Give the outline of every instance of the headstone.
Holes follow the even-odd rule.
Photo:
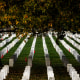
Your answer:
[[[0,80],[3,80],[3,77],[4,73],[2,72],[0,72]]]
[[[59,55],[61,60],[62,60],[62,56],[66,56],[64,55],[62,50],[59,50],[58,53]]]
[[[49,54],[46,54],[45,57],[48,58],[49,58]]]
[[[4,66],[6,69],[7,73],[9,73],[9,65],[4,65]]]
[[[30,66],[26,66],[26,67],[21,80],[29,80],[30,78],[30,71],[31,67]]]
[[[14,59],[12,58],[10,58],[9,61],[9,66],[12,67],[13,67],[14,63]]]
[[[51,66],[48,66],[47,69],[48,80],[55,80],[53,70]]]
[[[28,66],[31,66],[32,68],[32,56],[29,56],[28,59]]]
[[[5,79],[5,69],[1,69],[1,71],[3,74],[3,79]]]
[[[69,62],[67,58],[65,57],[67,56],[62,56],[62,62],[63,62],[65,67],[67,67],[67,64],[69,64]]]
[[[67,64],[67,71],[68,73],[71,66],[72,68],[72,64]]]
[[[14,60],[14,63],[17,59],[17,55],[15,54],[12,56]]]
[[[80,63],[80,55],[79,56],[78,54],[77,59]]]
[[[18,48],[14,54],[14,56],[15,54],[17,59],[20,52],[19,49]]]
[[[79,80],[77,78],[77,74],[74,70],[72,73],[72,80],[77,80],[75,79]]]
[[[46,66],[50,66],[50,61],[49,57],[45,57]]]

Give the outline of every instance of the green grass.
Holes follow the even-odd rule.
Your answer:
[[[59,42],[59,46],[63,51],[63,52],[69,61],[78,72],[79,74],[80,72],[79,68],[80,70],[80,63],[78,62],[77,61],[71,53],[66,49],[65,49],[63,45]],[[54,36],[53,38],[56,40],[56,38]]]
[[[5,54],[4,56],[1,60],[4,65],[7,64],[9,64],[9,58],[13,55],[15,51],[23,40],[26,38],[24,36],[20,41],[16,43],[14,47],[10,49],[10,50],[7,54],[6,52],[6,56]]]
[[[15,63],[13,68],[10,68],[10,72],[9,75],[8,75],[6,80],[8,80],[12,78],[12,80],[21,80],[25,67],[26,65],[27,67],[27,62],[25,62],[25,57],[27,57],[27,59],[30,52],[31,47],[33,39],[33,38],[34,37],[30,38],[28,42],[26,44],[23,49],[16,62]]]
[[[43,49],[42,38],[40,37],[38,37],[36,41],[35,49],[35,53],[33,59],[31,71],[30,80],[48,80],[47,77],[47,70],[45,62],[44,52]],[[54,48],[49,38],[50,37],[45,37],[46,42],[50,58],[51,65],[53,69],[55,78],[55,80],[71,80],[70,76],[68,75],[66,67],[65,68],[61,60],[60,59],[59,55],[58,54]],[[10,68],[10,71],[6,79],[4,80],[21,80],[25,67],[26,65],[27,67],[27,62],[25,62],[25,57],[27,57],[27,59],[30,52],[31,47],[33,40],[34,37],[31,37],[24,47],[16,62],[15,63],[13,68]],[[80,75],[80,63],[76,61],[74,57],[69,51],[65,49],[61,43],[59,41],[59,46],[63,51],[63,52],[69,61],[78,72]],[[23,37],[17,44],[16,42],[16,45],[6,54],[2,60],[2,62],[4,65],[9,63],[9,59],[14,53],[20,44],[24,39]],[[55,39],[57,38],[53,37],[54,40],[57,40]]]
[[[59,40],[59,46],[63,51],[63,52],[68,59],[70,63],[72,63],[74,65],[78,65],[79,64],[73,55],[62,45],[62,42],[61,44]],[[54,40],[56,40],[55,36],[54,38],[53,36]]]
[[[27,65],[26,61],[25,63],[25,58],[29,59],[28,58],[28,54],[29,55],[32,43],[33,39],[33,36],[32,38],[28,40],[28,41],[24,47],[16,62],[15,63],[14,67],[18,67],[21,66],[22,67]]]
[[[52,68],[53,67],[55,79],[58,80],[64,80],[64,78],[65,76],[65,80],[71,80],[67,72],[67,70],[64,66],[61,60],[60,59],[59,55],[58,54],[54,48],[51,41],[49,37],[47,37],[45,38],[48,50],[50,58],[51,64]],[[64,76],[63,75],[64,73]]]
[[[30,80],[47,80],[47,71],[46,67],[44,54],[42,42],[42,38],[38,37],[36,42],[35,51],[34,57],[33,60],[33,64],[32,62],[33,66],[32,64],[31,75]]]

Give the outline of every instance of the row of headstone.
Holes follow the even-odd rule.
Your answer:
[[[30,79],[31,67],[32,66],[26,66],[24,71],[23,74],[22,79],[20,80],[29,80]]]
[[[4,58],[2,57],[7,53],[8,53],[9,50],[13,47],[14,47],[14,45],[20,40],[18,38],[14,40],[8,45],[0,51],[0,58]]]
[[[47,66],[47,70],[48,80],[55,80],[53,69],[51,66]]]
[[[48,31],[48,34],[52,35],[56,37],[57,37],[58,32],[53,31],[52,33],[52,31]]]
[[[28,59],[28,66],[31,66],[32,68],[32,63],[33,57],[35,53],[35,47],[37,36],[37,34],[34,38],[31,48],[30,53]]]
[[[20,80],[29,80],[30,78],[31,69],[32,65],[32,62],[34,54],[35,47],[37,36],[37,34],[34,38],[31,48],[30,53],[28,59],[28,66],[26,66],[24,71],[23,74],[22,79]],[[29,37],[30,36],[26,37],[29,38]]]
[[[80,56],[77,51],[67,44],[64,40],[60,40],[60,41],[65,48],[73,55],[78,62],[80,62]]]
[[[9,60],[9,66],[12,67],[13,67],[15,62],[20,54],[23,48],[27,42],[28,41],[28,37],[27,36],[19,46],[15,52],[11,57]],[[30,37],[31,34],[27,35]]]
[[[45,59],[47,70],[47,72],[48,80],[55,80],[53,69],[50,65],[50,60],[48,50],[46,45],[45,38],[46,37],[42,36],[43,46]]]
[[[63,52],[62,51],[56,43],[52,37],[52,35],[48,34],[49,37],[51,41],[54,48],[55,48],[59,55],[61,60],[62,60],[62,56],[64,56]]]
[[[3,34],[5,35],[1,37],[0,40],[4,40],[5,38],[9,36],[9,34]]]
[[[0,47],[2,47],[6,44],[6,40],[5,40],[1,42],[0,43]],[[2,38],[0,38],[0,40],[2,40],[9,36],[8,34],[4,34],[6,35],[2,36]]]
[[[2,36],[2,33],[0,33],[0,36]]]
[[[80,38],[80,34],[76,33],[75,36],[78,38]]]
[[[67,65],[69,62],[66,57],[63,53],[63,52],[60,48],[56,43],[52,37],[52,35],[48,34],[49,37],[51,41],[53,46],[56,50],[56,51],[60,57],[60,58],[64,64],[65,67],[67,67]]]
[[[67,32],[67,36],[71,37],[72,38],[79,43],[80,43],[80,39],[76,37],[76,34],[68,33]]]
[[[10,42],[15,36],[16,38],[16,34],[12,34],[7,40],[6,38],[6,42]]]
[[[67,64],[67,72],[69,72],[70,78],[73,80],[80,80],[80,76],[79,75],[75,69],[76,68],[72,67],[72,64]]]
[[[42,35],[43,47],[45,59],[46,67],[49,66],[50,66],[50,60],[47,47],[46,44],[44,35],[43,37]]]
[[[76,77],[79,78],[76,76],[75,77],[75,79],[73,75],[73,78],[69,69],[69,64],[68,60],[65,59],[68,59],[64,56],[62,56],[62,62],[63,60],[65,64],[66,63],[67,71],[68,73],[69,71],[70,76],[72,79],[73,80],[78,80],[80,79],[76,79]],[[56,50],[59,54],[58,50],[60,49],[56,49]],[[50,35],[48,36],[51,37],[50,39],[53,37]],[[54,45],[56,43],[52,43],[54,47]],[[55,41],[50,41],[53,42]],[[73,74],[75,75],[77,75],[75,74]],[[65,45],[64,44],[64,46],[65,46]],[[66,62],[66,61],[67,61],[68,62]],[[72,71],[72,73],[73,73],[73,72]]]
[[[72,38],[79,43],[80,43],[80,39],[74,36],[76,35],[73,35],[72,37]]]
[[[65,37],[67,41],[68,41],[75,47],[80,50],[80,45],[78,44],[73,40],[68,37]]]
[[[3,47],[6,43],[11,41],[15,36],[16,38],[16,34],[12,34],[8,39],[6,39],[0,43],[0,47]]]
[[[0,47],[3,47],[6,43],[6,39],[4,40],[0,43]]]
[[[57,37],[58,32],[55,32],[54,30],[53,35],[53,36]]]
[[[6,79],[7,74],[8,76],[9,70],[9,66],[8,65],[4,65],[4,66],[0,71],[0,80],[2,80]]]

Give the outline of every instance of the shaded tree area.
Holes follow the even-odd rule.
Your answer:
[[[12,25],[15,30],[16,27],[20,29],[18,30],[29,31],[36,31],[36,30],[40,32],[44,32],[48,30],[50,28],[52,28],[57,31],[67,30],[74,31],[79,31],[80,23],[79,24],[80,14],[80,4],[79,0],[75,1],[76,0],[0,0],[0,28],[11,27]]]

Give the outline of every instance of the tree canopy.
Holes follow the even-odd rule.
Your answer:
[[[0,27],[2,28],[9,27],[13,26],[13,28],[18,27],[20,29],[24,29],[24,31],[33,31],[37,30],[43,32],[50,28],[54,28],[52,29],[59,31],[66,29],[64,30],[73,30],[71,31],[76,30],[77,32],[80,26],[80,21],[79,23],[80,15],[80,4],[79,0],[75,1],[77,0],[0,0]]]

